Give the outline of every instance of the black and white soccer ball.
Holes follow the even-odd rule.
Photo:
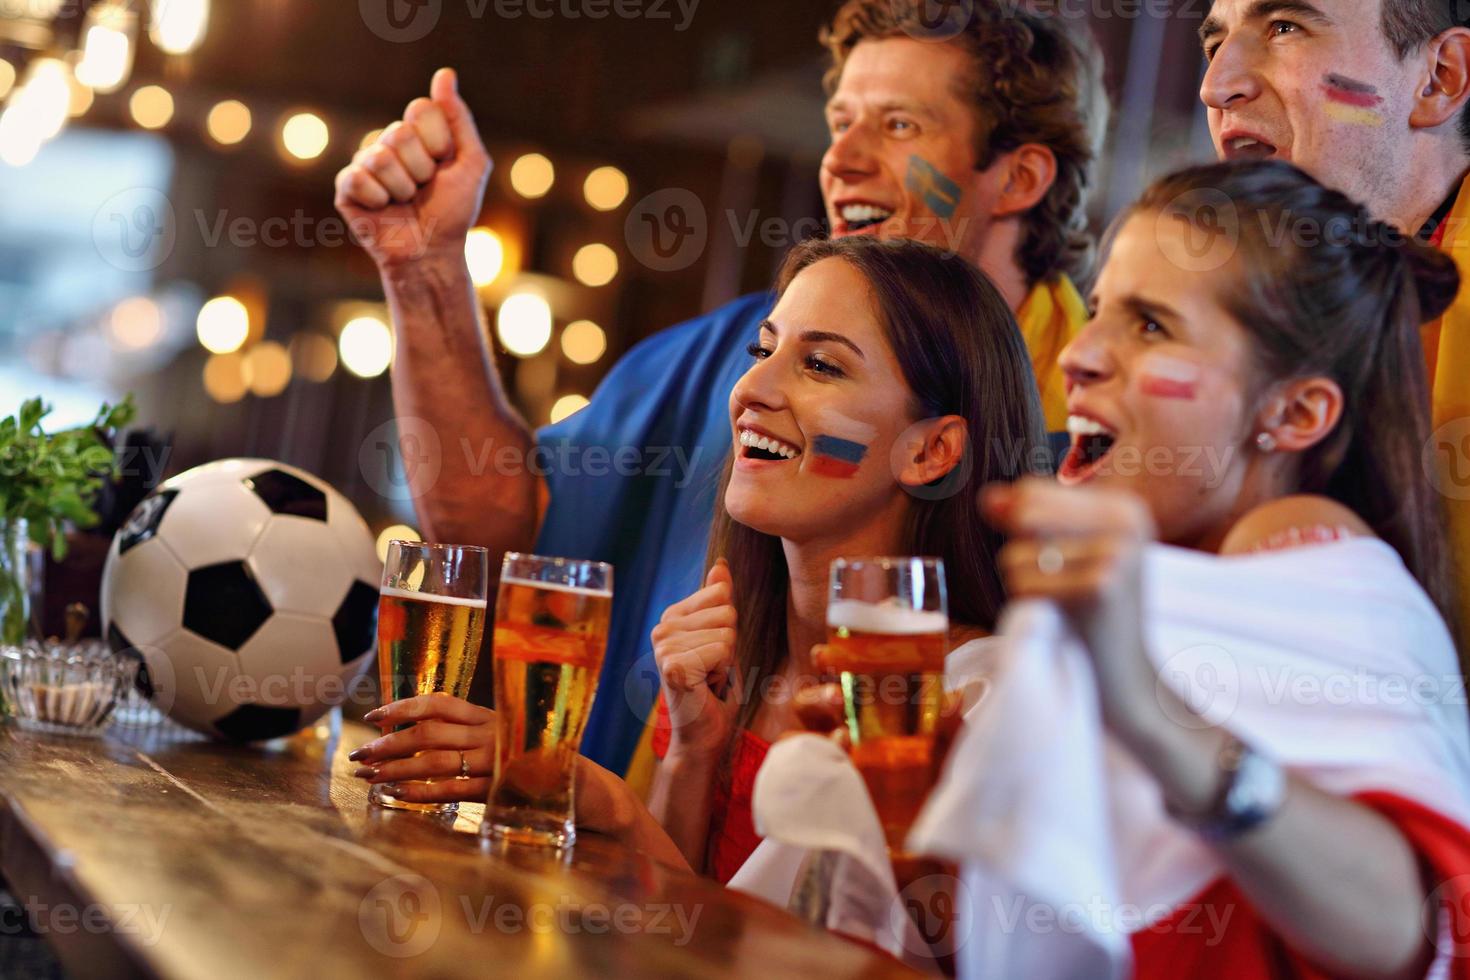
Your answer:
[[[165,482],[136,508],[112,542],[104,570],[101,605],[104,631],[113,649],[141,657],[137,686],[167,716],[197,731],[235,741],[256,741],[295,733],[353,694],[373,655],[381,567],[369,527],[347,499],[310,473],[270,460],[226,459],[192,469]]]

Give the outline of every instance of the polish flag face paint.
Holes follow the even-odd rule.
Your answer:
[[[839,412],[829,410],[821,413],[818,420],[823,433],[816,436],[811,445],[813,458],[808,468],[814,474],[837,478],[847,479],[855,476],[860,464],[877,435],[877,429],[867,424],[850,418]]]
[[[1199,366],[1190,361],[1156,353],[1146,359],[1140,371],[1140,388],[1145,394],[1155,397],[1182,400],[1195,400],[1201,374]]]

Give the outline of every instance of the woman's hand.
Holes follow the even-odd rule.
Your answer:
[[[835,682],[825,682],[797,687],[793,693],[793,708],[796,721],[800,727],[787,734],[822,734],[830,737],[845,749],[850,747],[845,718],[845,706],[841,686]],[[812,649],[813,662],[820,669],[821,660],[828,648],[826,644],[817,644]]]
[[[1144,547],[1156,537],[1154,522],[1144,502],[1131,493],[1083,487],[1064,487],[1046,479],[1027,478],[1010,485],[991,485],[983,493],[981,505],[985,518],[1010,537],[998,560],[1011,599],[1042,598],[1057,604],[1091,652],[1097,672],[1104,719],[1125,737],[1135,726],[1153,720],[1161,712],[1155,695],[1157,675],[1146,654],[1143,635],[1141,566]]]
[[[390,791],[395,798],[421,803],[465,801],[483,802],[489,794],[496,742],[495,711],[440,692],[395,701],[369,712],[363,720],[388,730],[411,722],[411,727],[383,735],[350,753],[348,759],[361,764],[353,775],[374,784],[396,783]],[[461,778],[461,757],[468,768],[469,778]]]
[[[851,751],[852,745],[841,685],[834,681],[806,686],[796,690],[793,697],[795,716],[800,727],[785,734],[781,738],[801,734],[826,735],[846,751]],[[943,691],[935,733],[935,743],[932,764],[936,782],[947,757],[962,728],[964,719],[964,693],[958,690]],[[829,649],[827,644],[818,644],[812,650],[813,661],[820,668]]]
[[[412,722],[412,727],[376,738],[349,754],[349,760],[361,763],[354,775],[374,784],[393,783],[392,796],[412,803],[485,802],[491,789],[496,747],[496,712],[441,692],[397,700],[368,713],[363,720],[387,729]],[[577,827],[606,834],[648,851],[655,858],[683,869],[689,866],[622,780],[579,754],[574,771]],[[461,753],[469,771],[469,778],[461,778]]]
[[[733,584],[727,563],[722,558],[711,568],[703,588],[667,609],[650,635],[671,724],[670,757],[709,759],[723,752],[732,734],[737,703],[731,693],[736,631],[736,611],[733,601]]]

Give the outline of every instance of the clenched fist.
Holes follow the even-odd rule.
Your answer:
[[[1130,492],[1089,487],[1065,487],[1048,480],[1027,477],[1013,484],[987,486],[980,505],[987,520],[1010,538],[997,558],[1009,597],[1051,600],[1066,616],[1093,656],[1105,720],[1117,731],[1158,712],[1156,672],[1146,654],[1143,621],[1143,565],[1145,548],[1158,534],[1146,503]]]
[[[440,69],[432,78],[430,98],[417,98],[408,105],[402,119],[386,128],[376,142],[360,150],[336,178],[336,208],[381,269],[438,255],[462,260],[465,237],[479,214],[492,165],[467,105],[459,96],[455,71]]]
[[[722,753],[731,736],[738,703],[731,681],[735,665],[736,612],[729,566],[722,558],[714,564],[702,589],[668,608],[652,632],[653,653],[660,673],[662,693],[668,709],[671,725],[670,755],[688,755],[706,759]]]

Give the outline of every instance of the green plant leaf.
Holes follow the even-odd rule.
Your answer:
[[[116,406],[103,403],[91,425],[47,434],[40,425],[51,410],[38,398],[25,401],[17,414],[0,420],[0,520],[26,519],[32,539],[51,550],[58,560],[66,554],[65,528],[69,524],[81,527],[93,526],[98,520],[91,502],[105,480],[110,479],[117,466],[113,451],[106,444],[109,433],[137,417],[131,394]]]

